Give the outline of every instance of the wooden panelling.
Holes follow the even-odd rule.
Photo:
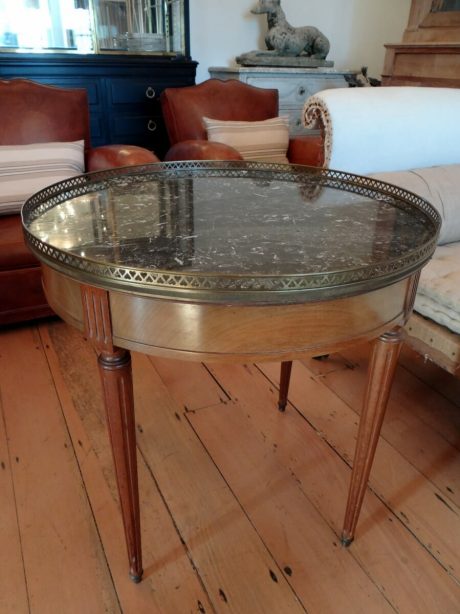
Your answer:
[[[460,87],[460,11],[440,11],[432,12],[433,0],[412,0],[411,8],[407,27],[404,33],[402,43],[384,45],[387,49],[382,77],[382,85],[402,85],[448,87]]]
[[[387,49],[382,77],[382,85],[402,85],[444,87],[460,87],[460,44],[434,44],[392,44],[384,45]]]

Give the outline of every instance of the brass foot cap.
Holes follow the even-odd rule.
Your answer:
[[[348,547],[352,543],[354,538],[352,537],[347,537],[344,535],[342,535],[341,539],[341,543],[344,547]]]
[[[143,570],[140,570],[142,571],[138,574],[134,574],[130,572],[130,574],[129,575],[131,580],[136,584],[141,582],[143,573]]]

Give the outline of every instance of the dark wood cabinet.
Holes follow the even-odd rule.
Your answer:
[[[197,63],[182,56],[117,55],[111,54],[80,55],[59,53],[28,54],[20,53],[0,53],[0,79],[25,78],[39,82],[63,87],[76,88],[82,87],[87,90],[90,110],[91,136],[93,146],[112,143],[122,143],[139,145],[154,151],[159,157],[163,157],[169,145],[159,103],[159,95],[164,88],[194,85]]]

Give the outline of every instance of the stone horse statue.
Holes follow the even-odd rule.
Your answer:
[[[244,64],[245,60],[269,58],[266,56],[293,57],[305,57],[320,61],[314,65],[327,65],[324,61],[330,49],[330,43],[326,36],[314,26],[294,27],[286,20],[285,14],[281,7],[281,0],[259,0],[257,7],[250,11],[254,14],[267,14],[268,31],[265,37],[265,41],[268,51],[255,51],[242,54],[236,61]],[[265,60],[260,63],[269,63]]]

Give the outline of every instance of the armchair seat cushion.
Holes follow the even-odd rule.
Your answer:
[[[460,334],[460,271],[459,267],[460,257],[460,242],[455,242],[448,245],[438,246],[433,257],[422,271],[416,296],[414,308],[420,314]]]

